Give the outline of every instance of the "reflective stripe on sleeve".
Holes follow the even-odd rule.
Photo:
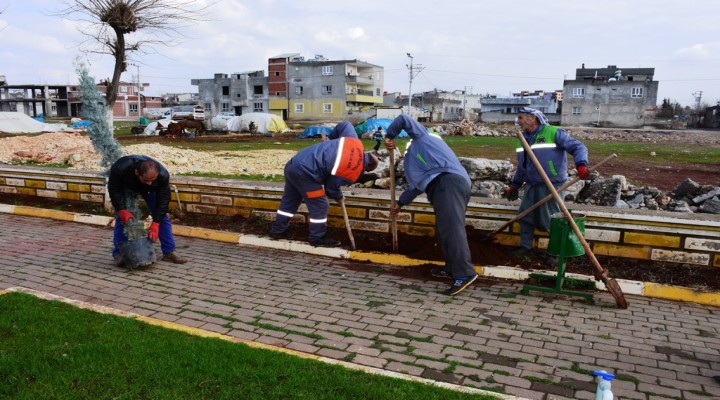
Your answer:
[[[343,150],[345,142],[345,138],[343,137],[339,139],[339,144],[337,153],[335,161],[331,173],[332,175],[336,175],[338,168],[339,168],[343,153]]]

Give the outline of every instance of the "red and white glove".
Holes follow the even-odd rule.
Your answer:
[[[159,226],[160,224],[156,222],[153,222],[148,229],[148,238],[150,238],[153,242],[158,240],[159,236]]]
[[[134,219],[135,218],[133,214],[127,210],[123,209],[118,211],[118,215],[124,224],[128,223],[130,219]]]
[[[576,167],[578,174],[579,178],[585,180],[589,179],[590,175],[590,173],[585,165],[580,165]]]

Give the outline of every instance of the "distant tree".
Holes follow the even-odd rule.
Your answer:
[[[83,44],[83,52],[113,55],[115,61],[112,78],[107,88],[106,98],[109,120],[112,121],[112,111],[118,91],[121,74],[126,71],[129,53],[136,52],[145,54],[156,45],[170,46],[178,43],[185,36],[180,33],[179,29],[194,22],[204,20],[206,11],[214,3],[204,6],[198,6],[195,0],[66,0],[67,7],[59,11],[56,15],[83,22],[83,27],[79,31],[88,38]]]
[[[667,98],[663,99],[662,104],[658,113],[658,117],[665,118],[671,118],[676,115],[685,114],[687,113],[687,110],[676,101],[674,102]]]

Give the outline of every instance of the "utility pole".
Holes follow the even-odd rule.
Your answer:
[[[695,97],[696,105],[696,112],[700,112],[701,101],[702,97],[702,91],[698,91],[694,93],[691,94]]]
[[[142,118],[141,105],[141,97],[140,93],[141,89],[140,70],[140,68],[138,64],[130,63],[127,64],[129,65],[138,67],[137,68],[137,73],[136,77],[137,81],[136,80],[137,86],[137,106],[138,118]]]
[[[412,118],[411,112],[412,94],[412,82],[415,76],[421,72],[425,68],[421,65],[417,65],[413,66],[413,58],[408,51],[407,55],[410,59],[410,64],[406,65],[409,70],[409,85],[408,108],[408,115]]]

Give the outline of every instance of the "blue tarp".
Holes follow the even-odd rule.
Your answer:
[[[323,132],[327,135],[332,131],[333,127],[323,126],[308,126],[299,136],[298,134],[297,138],[308,138],[321,137]]]
[[[394,120],[388,119],[381,119],[371,118],[356,126],[355,129],[356,133],[360,136],[367,133],[371,133],[375,131],[379,127],[386,131],[388,127],[392,122]],[[399,138],[407,137],[409,135],[403,130],[396,136]]]
[[[92,122],[89,120],[83,120],[85,121],[80,121],[72,123],[72,126],[73,128],[88,127],[90,126]]]

